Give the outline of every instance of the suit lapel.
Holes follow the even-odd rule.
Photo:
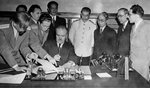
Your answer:
[[[4,32],[5,34],[5,36],[7,40],[7,43],[8,41],[10,45],[13,49],[14,48],[16,43],[16,39],[15,39],[13,30],[12,25],[10,22],[10,27],[8,28],[9,29]]]
[[[15,47],[15,49],[19,49],[18,48],[21,44],[22,42],[25,38],[27,34],[28,33],[24,33],[22,36],[18,36]]]
[[[43,35],[42,34],[40,25],[38,25],[38,37],[40,41],[41,45],[43,42]]]

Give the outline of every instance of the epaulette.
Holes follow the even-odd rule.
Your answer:
[[[1,29],[9,28],[10,24],[1,24],[0,26],[0,30]]]
[[[73,23],[79,21],[79,19],[75,20],[71,23]]]
[[[89,20],[92,24],[95,24],[93,21]]]

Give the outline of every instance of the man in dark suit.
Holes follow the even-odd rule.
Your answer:
[[[69,64],[72,65],[76,63],[77,61],[77,57],[74,52],[74,49],[71,43],[66,41],[67,35],[67,31],[65,26],[60,26],[56,28],[56,40],[50,40],[46,41],[44,45],[43,44],[43,48],[48,52],[46,53],[50,54],[57,62],[58,67],[60,64],[60,66],[65,64]]]
[[[35,4],[31,5],[31,6],[28,11],[28,13],[31,17],[29,24],[30,26],[33,25],[38,24],[38,21],[41,15],[42,10],[40,6],[38,4]]]
[[[100,13],[97,19],[98,28],[95,30],[94,35],[94,48],[93,55],[93,59],[98,59],[104,52],[108,55],[112,55],[115,54],[116,44],[116,32],[111,28],[107,25],[108,15],[106,12],[101,12],[103,13]]]
[[[52,24],[50,26],[49,35],[48,36],[48,40],[55,39],[56,39],[56,27],[60,26],[61,25],[66,26],[66,20],[63,18],[58,16],[58,3],[54,1],[50,1],[47,5],[47,8],[48,12],[52,18]]]
[[[132,26],[132,25],[128,20],[128,14],[129,14],[127,9],[125,8],[121,8],[120,10],[119,8],[117,15],[118,19],[121,24],[118,29],[117,38],[118,42],[117,40],[117,53],[123,56],[129,56],[130,46],[130,34]]]
[[[117,53],[122,57],[118,64],[118,70],[119,70],[121,71],[117,71],[120,72],[122,75],[124,72],[124,57],[128,57],[130,52],[130,33],[132,28],[132,24],[128,21],[129,13],[127,9],[125,8],[120,8],[118,11],[117,15],[118,19],[121,24],[118,29],[117,38]]]

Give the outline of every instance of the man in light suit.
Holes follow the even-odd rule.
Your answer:
[[[30,43],[29,45],[33,52],[34,52],[42,59],[48,59],[48,61],[53,62],[51,63],[56,64],[55,60],[42,48],[43,45],[47,39],[47,35],[48,37],[49,29],[48,31],[50,24],[51,26],[51,20],[52,20],[49,14],[44,13],[44,14],[41,15],[39,19],[39,23],[36,25],[32,25],[32,26],[31,30],[32,29],[30,33],[30,41],[29,39]]]
[[[67,35],[67,31],[65,27],[66,26],[60,26],[56,28],[56,40],[50,40],[46,41],[44,45],[43,46],[44,49],[57,61],[57,65],[60,66],[64,65],[64,64],[66,65],[67,63],[67,66],[71,66],[75,64],[77,62],[77,58],[74,52],[74,49],[71,43],[66,41]]]
[[[4,28],[0,29],[0,58],[4,60],[9,66],[13,68],[17,71],[22,71],[26,68],[24,67],[18,67],[21,65],[26,65],[26,63],[23,57],[22,58],[23,54],[22,52],[26,53],[27,45],[28,47],[28,42],[27,38],[29,35],[29,30],[27,29],[29,24],[30,17],[24,12],[20,12],[16,13],[12,19],[12,22],[11,20],[10,24],[5,25]],[[25,41],[24,43],[22,42]]]
[[[56,27],[60,26],[61,25],[65,26],[66,28],[66,20],[63,18],[58,16],[58,3],[54,1],[50,1],[47,5],[47,10],[49,14],[52,18],[52,25],[50,25],[49,35],[48,36],[48,40],[56,39]]]
[[[146,21],[143,20],[142,17],[144,15],[144,11],[142,7],[139,5],[134,5],[130,8],[129,15],[129,19],[131,23],[134,23],[133,29],[132,30],[130,39],[131,41],[131,49],[130,56],[132,63],[132,67],[147,80],[149,80],[150,78],[149,79],[149,74],[150,70],[149,72],[150,60],[150,22]]]

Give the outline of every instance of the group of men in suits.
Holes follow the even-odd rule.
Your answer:
[[[130,12],[125,8],[120,8],[117,13],[117,17],[120,23],[117,33],[111,28],[107,25],[107,21],[109,18],[108,14],[105,12],[100,13],[97,18],[97,29],[95,24],[89,20],[91,11],[88,7],[83,7],[81,11],[81,18],[73,23],[69,32],[69,37],[70,41],[66,41],[68,37],[68,31],[66,27],[66,23],[65,19],[57,16],[58,8],[58,2],[52,1],[47,4],[47,9],[49,14],[42,14],[39,19],[38,24],[34,25],[30,25],[31,21],[29,15],[24,12],[17,12],[13,18],[12,17],[10,25],[6,25],[4,29],[0,30],[0,57],[6,62],[13,68],[18,71],[23,71],[27,68],[23,67],[19,67],[26,64],[27,59],[38,58],[42,58],[40,59],[47,60],[57,66],[64,65],[71,66],[76,64],[81,65],[89,65],[91,59],[98,59],[104,52],[109,55],[113,55],[117,54],[121,56],[121,59],[118,64],[120,70],[123,72],[124,62],[124,57],[130,57],[132,63],[132,67],[140,73],[141,73],[143,77],[149,80],[148,74],[149,72],[149,67],[150,63],[149,56],[149,51],[150,53],[149,47],[150,43],[148,37],[149,39],[149,23],[144,21],[143,21],[142,17],[144,13],[144,11],[142,7],[138,5],[134,5],[130,8]],[[132,27],[131,23],[134,23],[134,26]]]
[[[56,35],[56,31],[54,31],[56,27],[60,26],[58,25],[63,25],[65,28],[66,24],[65,19],[60,17],[56,16],[57,14],[58,6],[57,2],[53,1],[48,3],[48,8],[49,14],[42,14],[39,19],[37,23],[38,24],[31,24],[31,20],[29,15],[24,11],[19,11],[14,15],[10,21],[11,21],[11,23],[6,25],[2,25],[1,27],[2,29],[0,33],[1,33],[0,53],[1,61],[5,62],[11,67],[18,71],[22,71],[26,69],[27,68],[21,66],[27,66],[27,59],[37,58],[46,59],[52,63],[57,64],[53,57],[50,56],[42,47],[45,41],[48,40],[53,40]],[[31,8],[33,11],[30,12],[30,15],[34,15],[35,11],[36,8],[38,11],[42,11],[40,7],[36,5],[37,6],[31,6],[34,8]],[[55,26],[54,24],[52,29],[50,26],[52,22],[52,14],[55,18]],[[59,21],[63,24],[58,24],[59,22]],[[51,30],[52,30],[52,32],[48,31]],[[47,36],[51,36],[53,37],[49,37]],[[4,26],[4,29],[3,27]]]

